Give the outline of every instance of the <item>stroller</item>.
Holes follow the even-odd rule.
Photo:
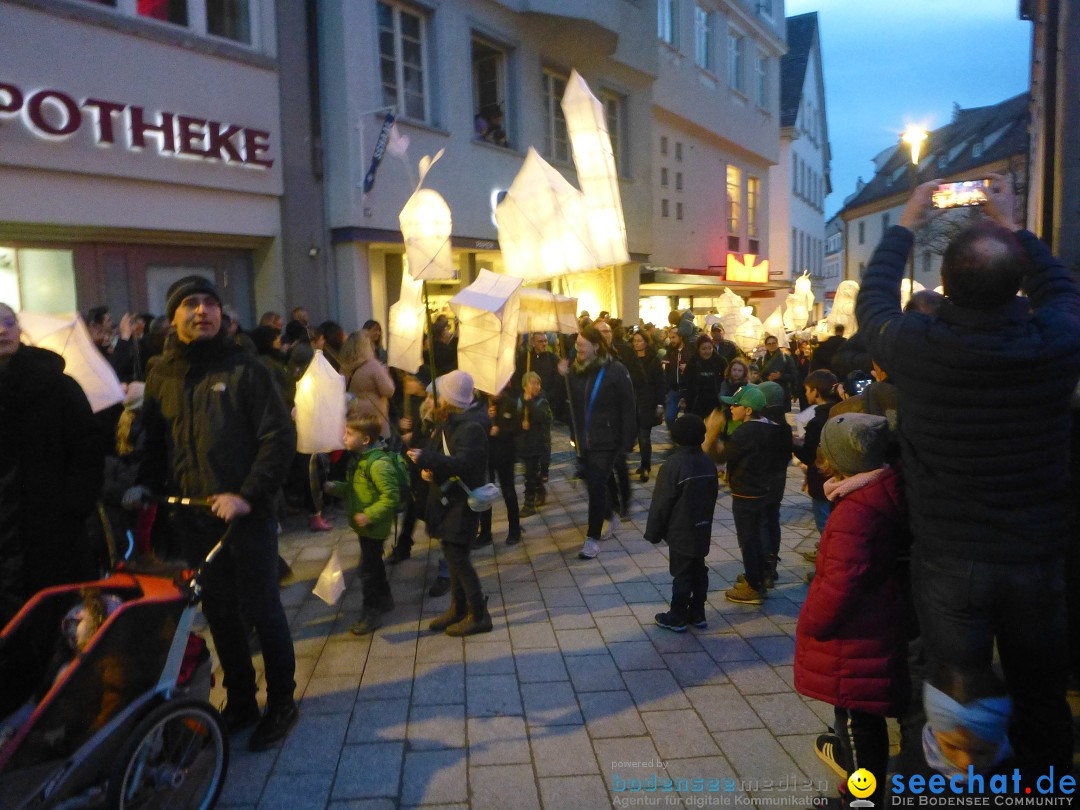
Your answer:
[[[51,587],[36,594],[0,633],[0,733],[0,776],[0,807],[10,810],[37,808],[213,808],[223,786],[228,764],[228,738],[219,713],[208,703],[211,663],[204,642],[190,632],[200,595],[200,572],[187,571],[177,578],[130,572],[122,565],[111,575],[97,582]],[[96,611],[101,625],[77,633],[71,624]],[[202,565],[209,565],[225,543],[223,537]]]

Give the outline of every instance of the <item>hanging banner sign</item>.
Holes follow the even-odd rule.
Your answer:
[[[381,128],[375,147],[370,166],[363,183],[363,193],[369,193],[373,187],[377,170],[385,153],[391,130],[395,121],[395,116],[391,113],[387,113]]]

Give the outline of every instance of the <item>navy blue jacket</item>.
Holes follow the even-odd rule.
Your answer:
[[[1049,560],[1064,553],[1067,540],[1068,452],[1070,424],[1070,398],[1080,373],[1080,292],[1068,271],[1031,232],[1016,232],[1031,264],[1022,289],[1026,295],[990,312],[963,308],[946,300],[936,316],[900,311],[900,286],[912,240],[911,231],[896,225],[886,232],[866,271],[855,308],[861,334],[867,335],[872,355],[899,390],[899,431],[913,538],[927,555],[1005,563]]]

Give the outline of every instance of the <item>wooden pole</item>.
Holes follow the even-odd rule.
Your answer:
[[[425,316],[427,328],[429,361],[431,376],[432,390],[435,406],[438,407],[438,399],[437,386],[435,383],[437,372],[434,355],[434,349],[435,337],[432,330],[433,326],[429,301],[427,284],[426,280],[422,280],[422,287],[425,310]]]

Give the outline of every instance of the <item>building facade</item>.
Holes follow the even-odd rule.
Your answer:
[[[783,270],[784,278],[793,279],[807,272],[811,278],[816,301],[824,297],[825,233],[824,200],[831,191],[829,167],[830,159],[818,15],[813,12],[787,18],[788,52],[781,62],[780,159],[770,176],[770,254],[773,266]]]
[[[836,290],[840,282],[844,277],[844,261],[843,220],[838,216],[834,216],[825,225],[825,250],[822,276],[821,281],[821,296],[818,297],[815,288],[815,309],[814,318],[819,319],[827,315],[831,308],[831,303],[835,296]]]
[[[992,172],[1011,177],[1023,210],[1026,204],[1029,110],[1029,95],[1025,93],[991,106],[967,109],[956,107],[950,123],[930,133],[923,145],[923,155],[915,172],[906,146],[894,145],[874,158],[875,175],[850,197],[838,213],[844,224],[844,278],[859,280],[875,248],[888,227],[896,224],[913,189],[921,182],[939,177],[947,182],[982,179]],[[940,285],[941,255],[950,238],[972,214],[970,210],[956,209],[917,233],[914,254],[914,279],[925,287],[934,288]]]
[[[45,312],[69,312],[107,303],[113,311],[164,312],[165,292],[174,279],[194,272],[213,278],[247,324],[263,309],[281,309],[285,303],[284,234],[288,226],[319,240],[320,222],[284,221],[283,149],[278,30],[273,0],[210,0],[149,4],[125,0],[8,0],[0,5],[0,177],[5,193],[0,201],[0,298],[19,308]]]

